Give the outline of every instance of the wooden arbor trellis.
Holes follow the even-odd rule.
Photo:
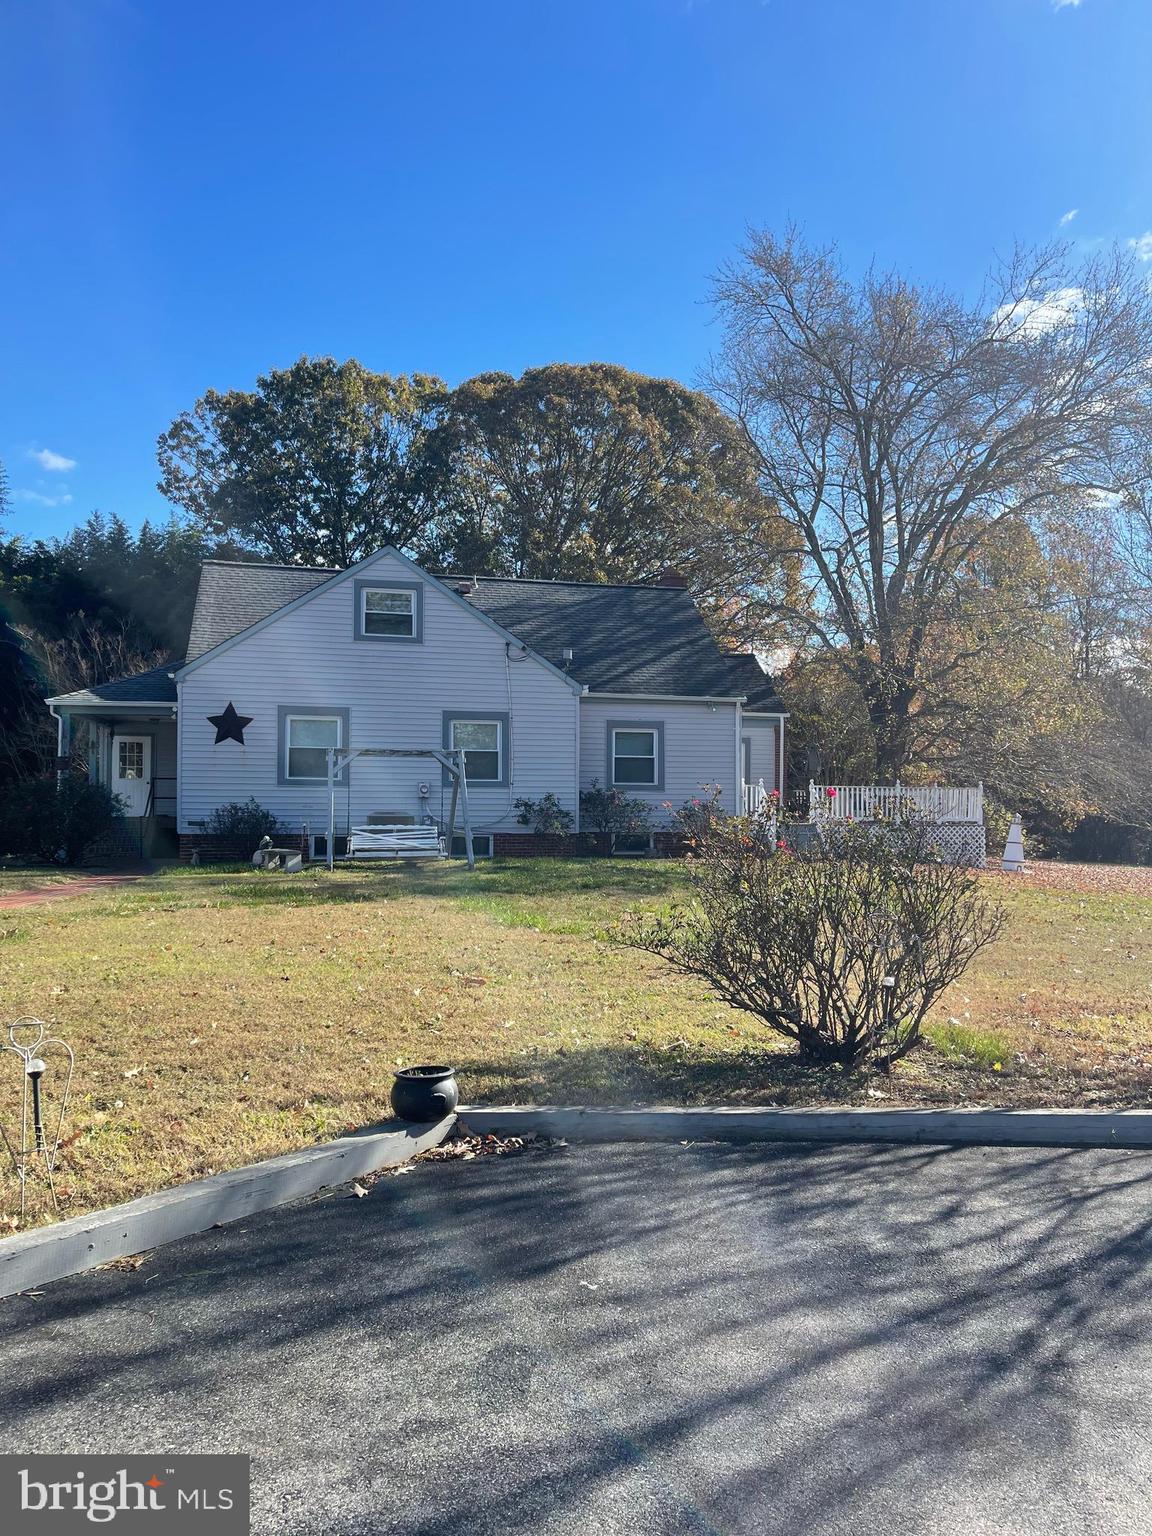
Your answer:
[[[327,751],[327,779],[329,795],[329,820],[327,844],[327,867],[331,870],[334,866],[337,780],[356,758],[431,758],[439,762],[452,780],[452,793],[446,840],[449,853],[455,831],[458,805],[460,810],[467,863],[470,870],[475,870],[475,857],[472,844],[465,751],[461,748],[351,748],[329,747]]]

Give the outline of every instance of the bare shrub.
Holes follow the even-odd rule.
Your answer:
[[[997,937],[1005,921],[1001,906],[987,898],[972,871],[928,859],[924,828],[838,826],[834,835],[795,849],[772,843],[744,820],[715,821],[700,837],[690,866],[691,900],[660,913],[635,917],[618,931],[622,941],[661,956],[681,972],[706,979],[726,1002],[761,1019],[770,1029],[796,1042],[802,1058],[851,1069],[867,1062],[886,1069],[917,1045],[926,1014],[947,986],[959,978],[976,954]]]

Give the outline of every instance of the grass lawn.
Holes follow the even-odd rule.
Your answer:
[[[123,888],[34,907],[0,909],[0,990],[5,1020],[30,1012],[49,1020],[77,1051],[77,1070],[59,1179],[75,1212],[334,1136],[386,1116],[391,1070],[421,1060],[456,1064],[465,1101],[1061,1104],[1146,1105],[1152,1083],[1152,898],[1141,885],[1100,879],[1091,891],[1003,881],[1010,926],[939,1009],[930,1043],[886,1078],[805,1071],[751,1020],[718,1004],[703,985],[677,977],[659,960],[605,941],[603,927],[627,909],[664,902],[680,888],[683,873],[674,861],[483,862],[474,877],[458,864],[284,876],[196,869],[172,870]],[[0,1101],[10,1123],[19,1075],[1,1060]],[[14,1211],[14,1180],[0,1183],[0,1211]]]

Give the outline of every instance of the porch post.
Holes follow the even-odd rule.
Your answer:
[[[447,838],[447,850],[450,857],[454,835],[460,784],[460,777],[457,768],[449,765],[449,770],[452,776],[452,783]]]
[[[71,714],[66,711],[54,712],[57,719],[57,752],[55,765],[57,782],[61,782],[69,769],[70,765],[73,736],[73,723]]]
[[[327,869],[332,872],[334,866],[334,849],[336,814],[336,794],[334,766],[335,762],[335,749],[330,746],[327,750],[327,772],[329,795],[329,816],[327,846]]]
[[[469,806],[465,750],[461,748],[458,752],[460,799],[468,869],[475,871],[475,857],[473,848]]]

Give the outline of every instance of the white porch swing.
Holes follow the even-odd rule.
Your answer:
[[[327,867],[331,871],[335,861],[337,779],[357,758],[431,758],[436,760],[450,776],[452,783],[451,803],[446,836],[441,837],[436,824],[401,824],[352,827],[350,812],[348,818],[347,851],[341,860],[378,859],[449,858],[456,826],[457,806],[460,808],[466,860],[470,870],[476,869],[469,811],[467,775],[464,749],[446,748],[353,748],[327,747],[327,780],[329,795],[329,817],[327,843]]]

